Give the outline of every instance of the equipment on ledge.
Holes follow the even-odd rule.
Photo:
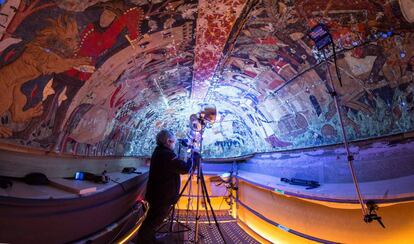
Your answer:
[[[106,171],[105,171],[100,175],[96,175],[92,173],[79,171],[75,173],[75,175],[74,179],[77,180],[83,180],[92,181],[96,183],[108,183],[110,180],[109,176],[106,175]]]
[[[138,174],[142,174],[142,172],[136,171],[136,168],[134,167],[125,167],[124,169],[123,167],[122,173],[129,174],[133,173]]]
[[[38,173],[37,172],[33,173],[30,173],[26,175],[25,176],[23,179],[24,182],[29,185],[48,185],[50,182],[46,175],[42,173]]]
[[[320,185],[317,181],[307,180],[300,179],[294,178],[289,179],[285,178],[281,178],[281,181],[292,185],[296,185],[307,186],[306,190],[307,189],[313,189],[319,187]]]

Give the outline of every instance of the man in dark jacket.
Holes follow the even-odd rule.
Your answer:
[[[174,150],[176,140],[173,134],[167,130],[162,130],[156,135],[157,146],[152,155],[145,199],[149,202],[150,208],[147,216],[139,231],[137,239],[137,243],[155,243],[155,233],[158,227],[163,221],[170,211],[173,206],[178,200],[181,180],[180,179],[180,174],[188,173],[191,168],[191,161],[186,162],[179,159],[173,150]]]

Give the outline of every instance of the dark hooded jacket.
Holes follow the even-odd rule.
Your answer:
[[[178,159],[177,155],[170,149],[164,146],[157,145],[152,155],[146,194],[146,200],[152,205],[169,205],[174,204],[178,201],[180,186],[180,174],[188,173],[191,167],[191,161],[186,162],[182,160]]]

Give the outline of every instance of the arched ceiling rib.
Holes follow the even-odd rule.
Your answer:
[[[221,158],[238,156],[255,153],[333,144],[341,141],[338,120],[331,96],[327,92],[327,66],[307,35],[311,27],[318,23],[325,23],[330,30],[336,45],[337,58],[336,63],[341,75],[343,86],[339,86],[331,50],[327,49],[328,61],[341,104],[347,135],[352,140],[359,140],[409,131],[414,129],[413,69],[414,55],[412,12],[407,1],[352,1],[228,0],[169,0],[81,1],[77,0],[53,1],[33,0],[29,1],[9,0],[1,8],[0,25],[0,86],[4,93],[0,100],[0,142],[66,153],[93,155],[126,155],[149,156],[152,150],[155,134],[162,128],[170,128],[180,137],[186,136],[189,114],[198,112],[200,101],[215,104],[219,112],[216,125],[205,131],[203,152],[205,157]]]
[[[216,1],[200,0],[198,9],[197,34],[195,50],[194,71],[192,85],[191,98],[197,100],[203,100],[211,83],[217,66],[222,56],[222,53],[233,27],[245,6],[248,0],[224,1]]]

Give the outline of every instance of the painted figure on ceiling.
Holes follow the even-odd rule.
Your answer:
[[[80,42],[76,54],[77,57],[83,57],[92,59],[90,65],[84,65],[73,68],[65,72],[54,75],[51,87],[56,95],[48,98],[44,97],[43,99],[48,111],[47,115],[41,117],[40,123],[31,123],[27,129],[18,135],[29,141],[34,140],[45,146],[52,146],[56,141],[56,136],[61,132],[60,127],[64,119],[69,106],[78,92],[99,66],[99,62],[102,62],[123,47],[129,45],[127,38],[135,39],[139,36],[140,22],[143,16],[141,10],[137,8],[128,8],[121,2],[110,2],[91,7],[92,10],[88,9],[85,11],[91,11],[98,8],[99,14],[97,22],[90,22],[80,34]],[[57,96],[66,97],[65,103],[60,100]],[[44,131],[43,125],[47,125],[50,131]]]
[[[26,104],[27,100],[26,96],[21,92],[21,87],[25,82],[36,78],[40,76],[63,72],[77,66],[90,65],[90,58],[86,57],[75,57],[74,54],[78,47],[78,27],[75,20],[62,15],[56,20],[50,20],[51,25],[40,31],[33,40],[28,43],[24,52],[16,60],[0,69],[0,89],[4,92],[0,99],[0,115],[9,110],[11,114],[11,119],[15,122],[28,122],[34,117],[40,116],[43,112],[43,107],[41,102],[25,110],[23,109]],[[1,126],[0,133],[0,137],[8,137],[12,135],[11,130]]]
[[[83,67],[83,69],[77,70],[72,69],[66,74],[79,79],[85,81],[89,78],[96,68],[100,67],[103,62],[121,48],[121,44],[126,44],[130,41],[135,40],[140,37],[140,27],[143,17],[143,13],[141,9],[136,7],[130,8],[124,11],[124,4],[116,3],[101,4],[103,9],[100,15],[99,21],[94,23],[89,23],[80,35],[81,39],[77,55],[84,57],[91,57],[94,67]]]

